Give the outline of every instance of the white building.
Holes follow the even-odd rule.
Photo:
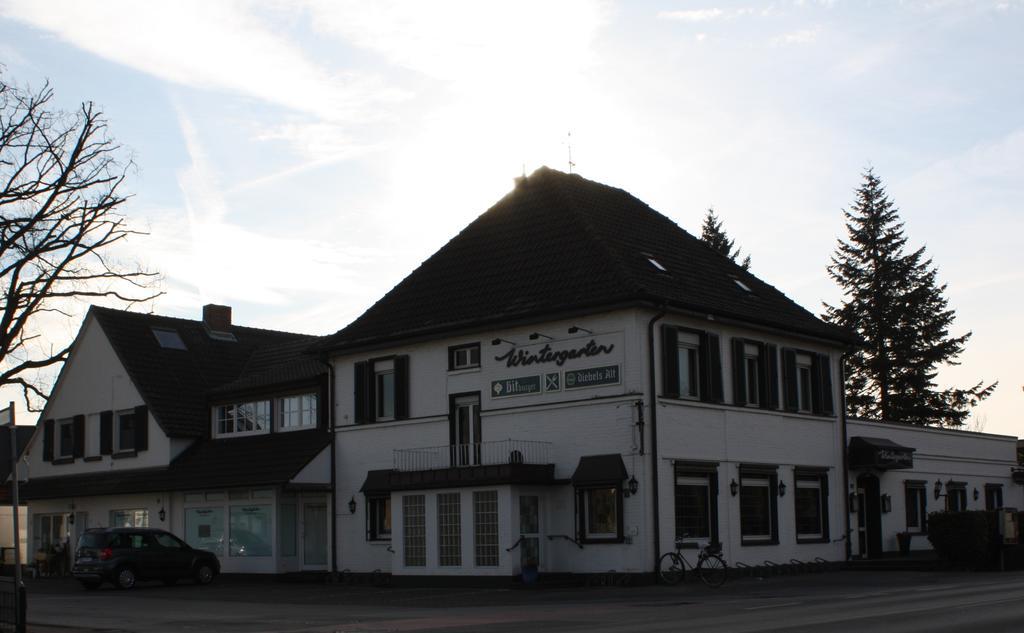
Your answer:
[[[1020,485],[1011,485],[1006,439],[862,423],[845,433],[839,366],[851,340],[625,192],[542,167],[462,231],[358,319],[318,345],[333,367],[338,567],[355,572],[387,571],[396,576],[507,577],[518,574],[652,573],[659,557],[683,537],[721,542],[730,564],[844,559],[869,553],[846,511],[872,464],[846,474],[846,438],[857,434],[920,447],[913,477],[965,479],[970,486],[1002,483],[1004,496],[1020,506]],[[901,525],[879,512],[877,539],[891,550]],[[885,473],[881,490],[893,499],[893,475]],[[987,477],[965,478],[958,473],[975,467]],[[973,467],[952,455],[973,454]],[[882,495],[867,491],[867,507]]]
[[[94,526],[153,527],[168,529],[194,546],[217,552],[224,572],[275,573],[308,569],[327,570],[330,559],[330,438],[326,430],[326,367],[303,353],[315,337],[231,325],[230,307],[206,305],[202,322],[92,307],[88,313],[26,451],[28,480],[20,489],[29,506],[30,561],[38,555],[43,572],[65,569],[68,561],[54,550],[73,551],[81,532]]]

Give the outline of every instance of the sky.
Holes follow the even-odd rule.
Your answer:
[[[37,87],[49,79],[61,107],[72,110],[83,101],[97,102],[134,167],[125,189],[134,195],[124,208],[134,227],[149,232],[128,242],[118,255],[162,272],[162,295],[148,310],[197,319],[204,303],[228,303],[238,324],[320,334],[344,327],[512,187],[514,177],[546,165],[576,173],[627,190],[694,234],[712,205],[758,274],[817,315],[841,293],[825,272],[863,170],[873,168],[900,209],[911,247],[926,246],[958,317],[952,333],[974,332],[959,365],[939,372],[943,386],[1000,380],[996,393],[974,411],[972,429],[1024,436],[1024,346],[1018,329],[1024,306],[1024,211],[1024,0],[696,2],[510,1],[352,2],[337,0],[174,2],[0,0],[0,58],[6,80]],[[80,319],[51,326],[53,338],[73,337]]]

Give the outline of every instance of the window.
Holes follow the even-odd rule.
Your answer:
[[[114,510],[110,511],[110,527],[144,528],[149,526],[149,517],[147,509],[128,509],[124,510]]]
[[[666,268],[652,255],[646,253],[642,253],[652,267],[659,272],[664,273],[668,272]]]
[[[828,490],[827,473],[821,472],[796,470],[794,474],[795,482],[794,500],[797,543],[829,542],[828,506],[827,502]]]
[[[136,430],[136,418],[134,409],[130,409],[117,412],[117,421],[116,426],[114,451],[119,452],[135,450]]]
[[[687,538],[718,540],[718,524],[717,502],[718,486],[717,465],[679,463],[675,464],[675,539]]]
[[[699,386],[699,339],[697,335],[689,332],[679,332],[678,337],[677,351],[676,356],[679,380],[679,395],[685,398],[698,399],[700,395]]]
[[[277,426],[279,430],[290,430],[315,427],[318,420],[317,416],[318,400],[316,393],[297,395],[278,398],[278,417]]]
[[[452,407],[450,436],[454,442],[451,448],[452,454],[452,465],[463,466],[480,464],[481,458],[482,425],[480,414],[480,394],[465,395],[451,396]]]
[[[375,418],[379,420],[387,420],[395,418],[395,373],[392,361],[385,361],[375,365],[374,371],[375,397]]]
[[[732,344],[733,390],[733,403],[738,406],[746,406],[766,408],[776,408],[778,404],[778,391],[777,346],[744,339],[733,339]]]
[[[621,489],[617,487],[595,487],[580,489],[578,493],[580,507],[582,542],[618,542],[622,540]]]
[[[407,567],[426,566],[425,495],[403,495],[402,499],[403,525],[404,563]]]
[[[360,424],[381,421],[401,420],[408,418],[408,356],[395,356],[358,362],[354,366],[355,390],[355,423]]]
[[[663,355],[663,395],[667,397],[700,400],[707,402],[722,402],[721,359],[718,336],[712,333],[665,325],[662,329]]]
[[[217,435],[232,435],[255,434],[269,431],[271,416],[269,399],[250,402],[222,405],[215,407],[215,415]]]
[[[908,532],[923,533],[927,531],[927,502],[926,481],[906,481],[905,486],[906,520],[906,527]]]
[[[391,540],[391,500],[389,495],[387,496],[375,496],[367,497],[367,540]]]
[[[456,492],[437,494],[438,530],[439,566],[461,566],[461,530],[460,493]]]
[[[497,491],[473,491],[474,517],[474,539],[475,565],[482,567],[492,567],[499,566],[498,519]]]
[[[211,551],[223,556],[223,547],[225,532],[224,507],[208,507],[206,508],[185,508],[185,540],[192,547]]]
[[[185,545],[176,537],[167,533],[155,533],[153,536],[157,544],[164,548],[173,549],[182,549]]]
[[[264,557],[272,555],[272,542],[273,534],[271,518],[271,505],[253,505],[251,506],[231,506],[229,510],[229,555],[233,557]]]
[[[164,349],[187,350],[186,346],[176,330],[167,328],[159,328],[153,327],[151,330],[159,344]]]
[[[71,418],[57,420],[58,432],[58,458],[72,458],[75,452],[74,431],[74,420]]]
[[[471,343],[448,348],[449,354],[449,371],[476,368],[480,367],[480,343]]]
[[[295,504],[281,504],[279,511],[279,546],[280,556],[285,557],[297,556],[297,508]]]
[[[740,497],[741,543],[745,545],[754,544],[774,544],[778,543],[777,528],[777,474],[763,471],[741,471]]]
[[[798,410],[805,413],[810,413],[813,407],[812,400],[812,372],[811,357],[805,354],[798,354],[796,357],[796,379]]]
[[[985,490],[986,510],[995,510],[1003,508],[1003,504],[1002,485],[998,484],[985,484]]]
[[[946,510],[949,512],[962,512],[967,510],[967,496],[966,483],[962,482],[955,482],[951,481],[946,483]]]

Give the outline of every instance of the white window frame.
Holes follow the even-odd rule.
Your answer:
[[[391,494],[379,494],[377,495],[367,495],[365,506],[367,514],[367,521],[366,540],[371,542],[378,541],[391,541],[394,527],[391,506]],[[384,525],[385,518],[388,524],[386,529]]]
[[[277,410],[274,422],[276,430],[284,432],[309,429],[317,427],[319,403],[318,394],[311,392],[277,397],[276,404]],[[298,400],[298,409],[286,409],[286,403]],[[293,424],[289,422],[296,414],[298,418],[298,424]]]
[[[811,489],[816,490],[817,494],[818,526],[818,532],[800,532],[799,525],[795,525],[798,540],[808,540],[821,539],[825,537],[824,531],[826,500],[824,493],[822,477],[816,476],[812,477],[809,475],[797,475],[795,478],[794,505],[797,493],[802,489]]]
[[[795,355],[796,374],[797,410],[801,413],[811,413],[813,410],[813,394],[812,396],[813,382],[812,374],[813,368],[812,359],[809,355],[799,353]]]
[[[438,563],[438,567],[462,567],[462,531],[461,492],[450,492],[436,494]]]
[[[149,528],[149,510],[145,508],[129,508],[127,509],[113,509],[109,511],[108,519],[111,527]],[[124,526],[119,524],[115,525],[114,517],[118,514],[129,516],[131,525]]]
[[[761,360],[758,346],[748,343],[744,343],[743,368],[743,374],[746,385],[746,406],[757,408],[761,407],[761,398],[766,395],[761,393],[760,389],[761,383],[760,377],[761,367]],[[751,371],[751,362],[753,362],[753,371]]]
[[[136,451],[135,445],[139,429],[140,420],[135,419],[136,409],[124,409],[115,412],[112,443],[113,443],[113,453],[124,453]],[[132,443],[130,446],[122,446],[122,417],[132,416],[134,424]]]
[[[498,494],[497,490],[481,490],[473,492],[474,560],[474,567],[498,567],[500,563],[499,537],[500,531]]]
[[[707,533],[706,535],[696,534],[686,535],[687,539],[714,539],[715,530],[712,524],[712,503],[718,503],[711,493],[711,473],[688,474],[679,474],[675,476],[675,486],[697,488],[701,489],[706,509],[706,513],[702,521],[702,527]],[[680,539],[684,536],[678,533],[677,528],[676,540]]]
[[[621,492],[618,486],[595,486],[582,489],[582,524],[584,537],[589,541],[616,541],[621,538],[619,527],[623,521],[622,513]],[[610,492],[614,503],[613,523],[611,532],[603,532],[591,531],[590,519],[591,499],[593,493],[603,491]]]
[[[481,366],[481,349],[479,343],[471,343],[467,344],[454,346],[451,349],[450,371],[460,371],[470,369],[479,369]],[[462,356],[461,362],[459,357]]]
[[[740,496],[741,503],[740,514],[740,522],[741,542],[745,544],[758,543],[773,543],[776,537],[775,532],[775,521],[773,517],[773,494],[772,475],[741,475]],[[767,494],[766,499],[768,503],[766,519],[767,517],[768,530],[767,534],[748,534],[743,532],[742,511],[742,502],[743,488],[764,488]]]
[[[701,396],[700,391],[700,340],[698,334],[679,331],[677,335],[678,346],[676,362],[679,382],[678,387],[679,397],[683,399],[699,400]]]
[[[212,406],[211,414],[214,437],[243,437],[270,433],[270,428],[273,422],[272,407],[274,401],[267,399],[228,403]],[[237,430],[239,421],[238,408],[247,405],[259,405],[266,404],[266,420],[262,428],[244,431]],[[221,430],[220,425],[221,418],[220,411],[227,406],[231,408],[231,415],[223,419],[230,420],[229,430]],[[255,418],[259,422],[260,415],[257,410]]]
[[[397,402],[397,390],[394,361],[392,360],[376,361],[373,365],[373,384],[374,402],[372,403],[375,421],[390,421],[395,420],[395,410]],[[383,377],[391,375],[391,390],[390,415],[384,415],[385,409],[385,400],[383,400],[386,391],[382,388]]]
[[[55,425],[56,437],[56,453],[55,457],[58,459],[74,458],[74,418],[58,419]],[[63,435],[63,428],[69,428],[69,441],[66,447]]]

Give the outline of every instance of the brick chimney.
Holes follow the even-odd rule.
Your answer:
[[[232,315],[232,310],[230,306],[219,305],[215,304],[208,304],[203,306],[202,320],[207,329],[212,332],[230,333],[231,329]]]

